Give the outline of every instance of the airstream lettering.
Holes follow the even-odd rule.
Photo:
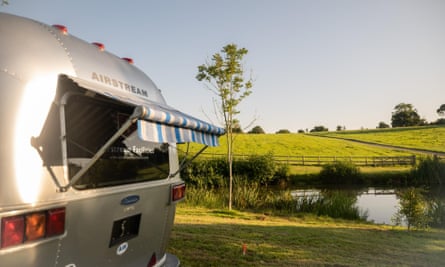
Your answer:
[[[131,92],[148,98],[148,94],[147,91],[136,87],[136,86],[128,84],[122,81],[106,76],[107,75],[97,74],[96,72],[92,72],[91,78],[96,81],[99,82],[103,83],[107,85],[111,85],[117,88]]]
[[[179,258],[165,251],[174,220],[176,204],[185,198],[185,185],[178,174],[185,163],[179,164],[176,143],[194,142],[202,144],[204,148],[218,145],[218,137],[224,134],[224,130],[188,115],[167,105],[160,91],[148,76],[132,64],[132,60],[119,58],[105,50],[71,35],[65,26],[57,25],[52,26],[14,15],[0,13],[0,229],[0,266],[45,267],[105,266],[110,267],[135,266],[179,266]]]

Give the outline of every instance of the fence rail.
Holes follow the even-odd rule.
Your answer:
[[[327,164],[341,161],[342,162],[350,162],[358,166],[373,166],[377,167],[382,166],[404,166],[409,165],[413,166],[416,162],[416,155],[410,156],[272,156],[275,161],[281,163],[298,166],[321,166]],[[212,158],[225,157],[225,154],[203,153],[199,157]],[[252,155],[247,155],[235,154],[233,159],[246,159]]]

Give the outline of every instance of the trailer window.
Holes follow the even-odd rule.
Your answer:
[[[136,125],[128,129],[82,177],[73,187],[80,189],[86,189],[163,179],[168,177],[169,169],[169,163],[168,144],[148,142],[140,140],[137,136]],[[120,127],[132,113],[133,108],[105,98],[100,99],[83,96],[72,96],[68,102],[65,109],[68,165],[68,173],[71,178],[81,169]]]

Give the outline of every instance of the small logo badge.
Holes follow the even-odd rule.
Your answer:
[[[123,242],[125,243],[120,244],[117,249],[116,252],[116,254],[120,256],[121,255],[125,253],[127,251],[128,247],[128,243],[127,242]]]
[[[135,203],[139,201],[140,199],[139,195],[132,195],[128,196],[122,199],[120,203],[122,205],[130,205]]]

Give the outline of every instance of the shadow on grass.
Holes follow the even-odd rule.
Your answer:
[[[272,226],[266,220],[254,225],[230,223],[230,218],[228,223],[204,224],[197,224],[179,223],[174,226],[168,250],[179,257],[183,266],[330,266],[401,266],[445,266],[445,232],[441,231],[421,232],[409,232],[402,230],[394,230],[370,226],[349,228],[345,226],[328,225],[324,226]],[[242,249],[244,243],[247,249],[245,256]]]

